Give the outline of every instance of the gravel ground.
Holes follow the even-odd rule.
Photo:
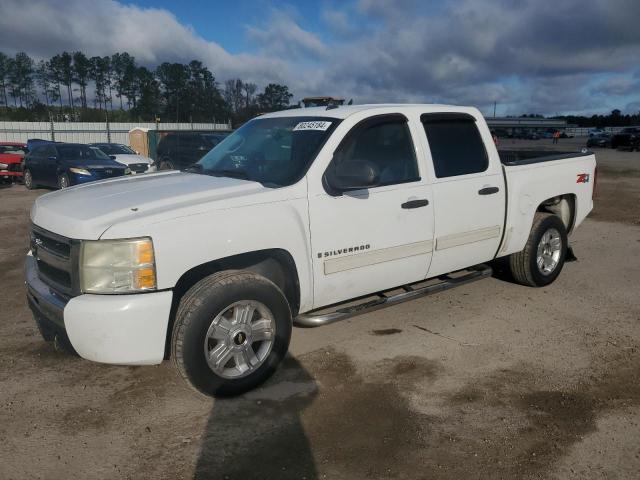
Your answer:
[[[294,329],[291,353],[283,368],[265,386],[240,398],[219,401],[203,398],[181,384],[169,362],[153,367],[119,367],[96,364],[59,352],[41,340],[25,303],[22,263],[27,246],[28,213],[31,202],[44,191],[28,192],[21,185],[0,191],[0,274],[4,303],[0,318],[0,479],[81,478],[234,478],[357,479],[382,478],[432,479],[487,478],[638,478],[640,459],[640,153],[597,151],[600,173],[597,207],[571,240],[579,261],[567,264],[556,284],[536,290],[494,278],[317,329]],[[514,142],[518,148],[551,148],[550,141]],[[582,140],[561,140],[559,148],[575,148]]]

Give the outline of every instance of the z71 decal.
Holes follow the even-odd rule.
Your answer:
[[[582,173],[577,175],[577,183],[589,183],[590,179],[590,174],[586,173]]]

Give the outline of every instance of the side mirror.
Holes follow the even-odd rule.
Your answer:
[[[109,155],[109,158],[112,160],[116,160],[116,156],[114,155]]]
[[[327,173],[326,180],[329,187],[338,192],[366,189],[377,186],[380,180],[380,174],[378,166],[370,161],[362,160],[351,160],[353,161],[344,162],[337,164],[331,171]]]

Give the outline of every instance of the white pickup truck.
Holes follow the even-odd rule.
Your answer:
[[[292,326],[318,326],[410,298],[447,289],[492,274],[486,262],[506,256],[514,279],[527,286],[545,286],[556,280],[568,251],[567,237],[592,210],[596,163],[592,153],[497,152],[483,115],[475,108],[434,105],[365,105],[287,110],[254,118],[218,145],[188,171],[168,171],[83,185],[38,197],[32,209],[31,249],[25,261],[28,302],[45,339],[66,343],[85,359],[114,364],[156,364],[170,357],[187,383],[207,395],[233,395],[249,390],[269,378],[287,352]]]

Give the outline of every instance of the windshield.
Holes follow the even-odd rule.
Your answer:
[[[61,145],[57,147],[60,157],[66,159],[72,159],[85,160],[94,159],[109,160],[109,157],[97,147],[91,147],[84,145]]]
[[[246,179],[259,182],[268,187],[277,187],[290,185],[302,178],[309,166],[324,143],[339,123],[339,119],[323,117],[280,117],[255,119],[247,123],[222,141],[189,170],[197,173]]]
[[[100,144],[96,145],[101,151],[108,155],[131,154],[135,154],[135,152],[127,146],[119,144]]]

